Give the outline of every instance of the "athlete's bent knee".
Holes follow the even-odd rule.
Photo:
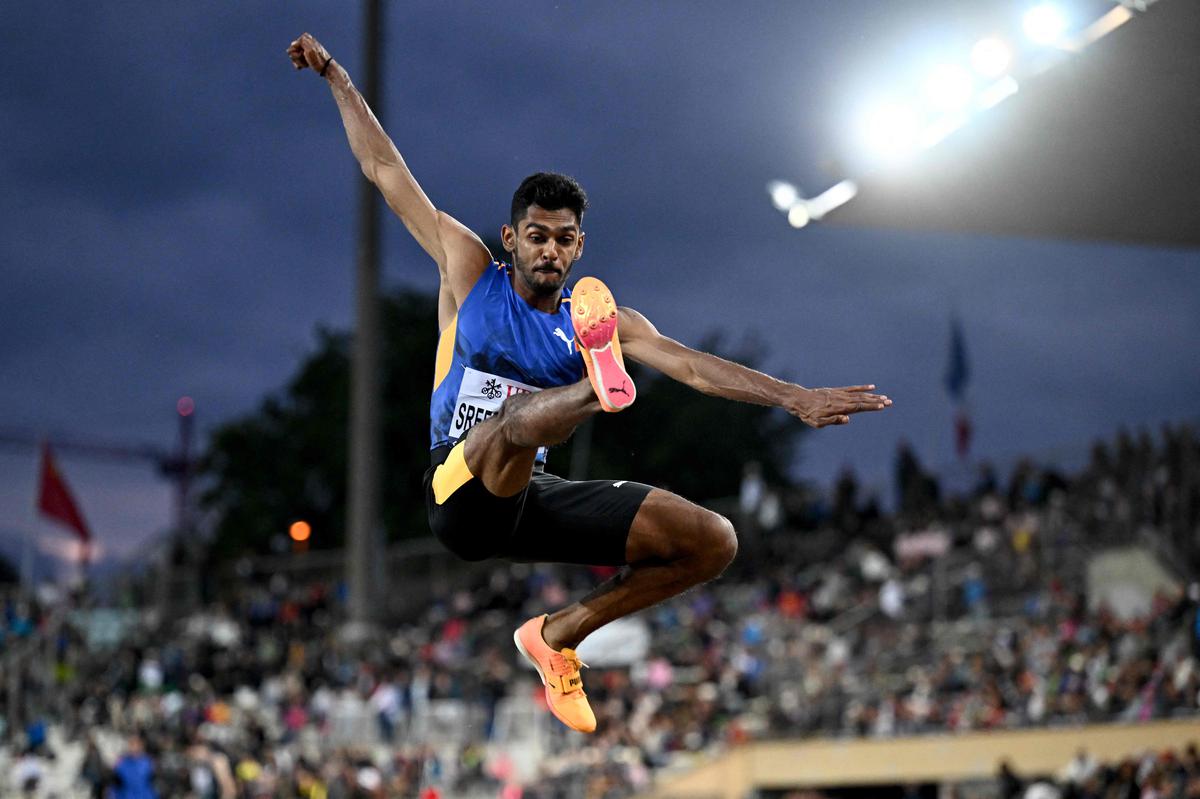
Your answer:
[[[499,431],[506,442],[512,445],[525,447],[530,445],[525,441],[524,430],[527,426],[523,419],[522,406],[530,400],[529,395],[518,394],[507,398],[494,418]]]
[[[722,515],[711,512],[705,512],[697,535],[698,549],[706,579],[713,579],[719,576],[735,558],[738,548],[737,535],[732,523]]]
[[[511,445],[524,448],[532,448],[557,445],[566,441],[574,431],[574,428],[556,432],[552,426],[538,425],[527,407],[533,400],[533,394],[518,394],[506,399],[495,418],[506,441]]]

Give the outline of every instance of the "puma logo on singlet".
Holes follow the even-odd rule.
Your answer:
[[[610,387],[606,390],[610,393],[622,393],[628,397],[629,394],[625,387],[625,380],[620,388]]]
[[[561,328],[556,327],[554,331],[554,335],[564,341],[567,347],[568,354],[572,353],[573,339],[567,337]]]

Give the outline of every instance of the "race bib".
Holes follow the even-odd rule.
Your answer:
[[[498,376],[464,366],[464,373],[448,433],[452,440],[458,440],[474,425],[494,415],[508,397],[523,393],[534,393],[542,390],[508,378]]]

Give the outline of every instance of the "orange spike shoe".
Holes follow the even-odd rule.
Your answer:
[[[610,291],[601,280],[585,276],[577,282],[571,294],[572,307],[571,316],[576,336],[576,346],[584,360],[589,379],[603,409],[607,412],[618,412],[632,405],[636,397],[636,389],[633,381],[625,369],[617,333],[618,309]]]
[[[515,645],[520,652],[536,669],[545,687],[546,699],[550,710],[562,723],[574,730],[586,733],[594,732],[596,728],[596,719],[583,690],[580,668],[585,665],[578,658],[573,649],[553,650],[543,639],[541,632],[548,615],[542,615],[529,620],[516,630],[513,636]]]

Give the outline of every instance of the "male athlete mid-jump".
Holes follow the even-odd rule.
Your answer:
[[[595,629],[719,576],[737,552],[737,539],[730,521],[667,491],[628,481],[566,481],[543,471],[545,447],[565,441],[579,424],[596,413],[621,411],[633,404],[637,391],[623,365],[622,353],[708,395],[782,408],[814,428],[847,423],[851,413],[882,410],[892,402],[869,385],[830,389],[808,389],[687,347],[663,335],[640,313],[617,305],[602,282],[585,276],[568,291],[566,280],[584,248],[582,221],[588,200],[577,182],[561,174],[539,173],[526,178],[513,195],[510,219],[500,232],[512,266],[495,261],[478,236],[431,203],[344,70],[307,32],[291,44],[287,51],[296,69],[311,68],[329,83],[354,154],[364,172],[440,270],[439,337],[431,402],[431,467],[424,480],[430,527],[449,550],[470,561],[489,558],[620,566],[619,574],[576,603],[525,622],[514,634],[515,644],[541,676],[551,712],[570,728],[591,733],[597,724],[583,689],[576,646]]]

